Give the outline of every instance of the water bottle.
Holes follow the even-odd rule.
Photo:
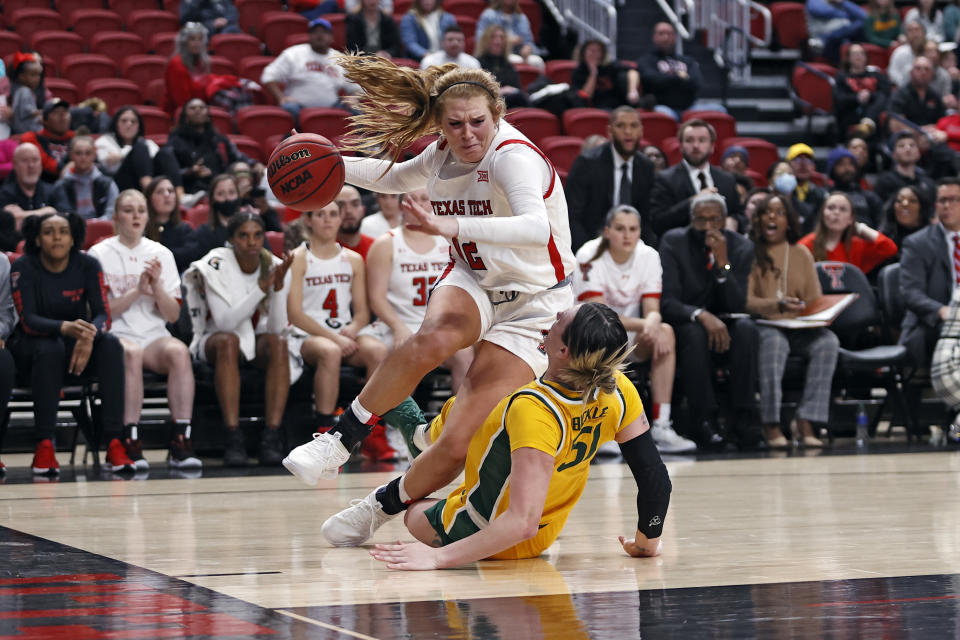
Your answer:
[[[863,403],[859,403],[857,406],[856,421],[856,444],[858,448],[865,448],[867,444],[869,436],[868,429],[868,416]]]

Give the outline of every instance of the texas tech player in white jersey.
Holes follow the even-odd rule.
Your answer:
[[[317,258],[310,250],[305,251],[306,265],[303,287],[303,310],[315,320],[337,333],[352,320],[351,307],[352,300],[351,287],[354,276],[353,269],[347,254],[350,250],[341,247],[339,252],[334,258],[326,259]]]
[[[430,290],[436,281],[450,262],[450,246],[441,236],[427,236],[435,244],[427,253],[417,253],[406,242],[400,228],[389,232],[392,239],[392,267],[386,295],[387,300],[403,323],[413,332],[418,329],[424,317]]]

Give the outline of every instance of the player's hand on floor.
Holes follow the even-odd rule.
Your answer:
[[[399,541],[395,544],[376,544],[370,553],[374,558],[386,563],[389,569],[402,570],[431,570],[438,569],[437,560],[437,549],[420,542],[413,542],[403,543]]]
[[[619,536],[619,540],[627,554],[633,557],[653,557],[659,555],[661,548],[661,542],[659,538],[649,540],[644,536],[638,532],[635,539],[628,539],[623,536]]]

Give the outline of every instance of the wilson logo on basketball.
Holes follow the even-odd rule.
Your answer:
[[[285,194],[291,193],[298,188],[306,184],[312,177],[312,176],[309,170],[305,170],[289,180],[279,185],[282,192]]]
[[[274,160],[270,165],[267,172],[271,175],[275,175],[278,171],[288,164],[297,160],[310,158],[312,153],[307,149],[302,149],[287,155],[281,155]]]

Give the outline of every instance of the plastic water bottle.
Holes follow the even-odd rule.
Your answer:
[[[856,444],[858,448],[865,448],[867,445],[869,437],[868,428],[868,416],[863,403],[859,403],[857,407],[856,420]]]

